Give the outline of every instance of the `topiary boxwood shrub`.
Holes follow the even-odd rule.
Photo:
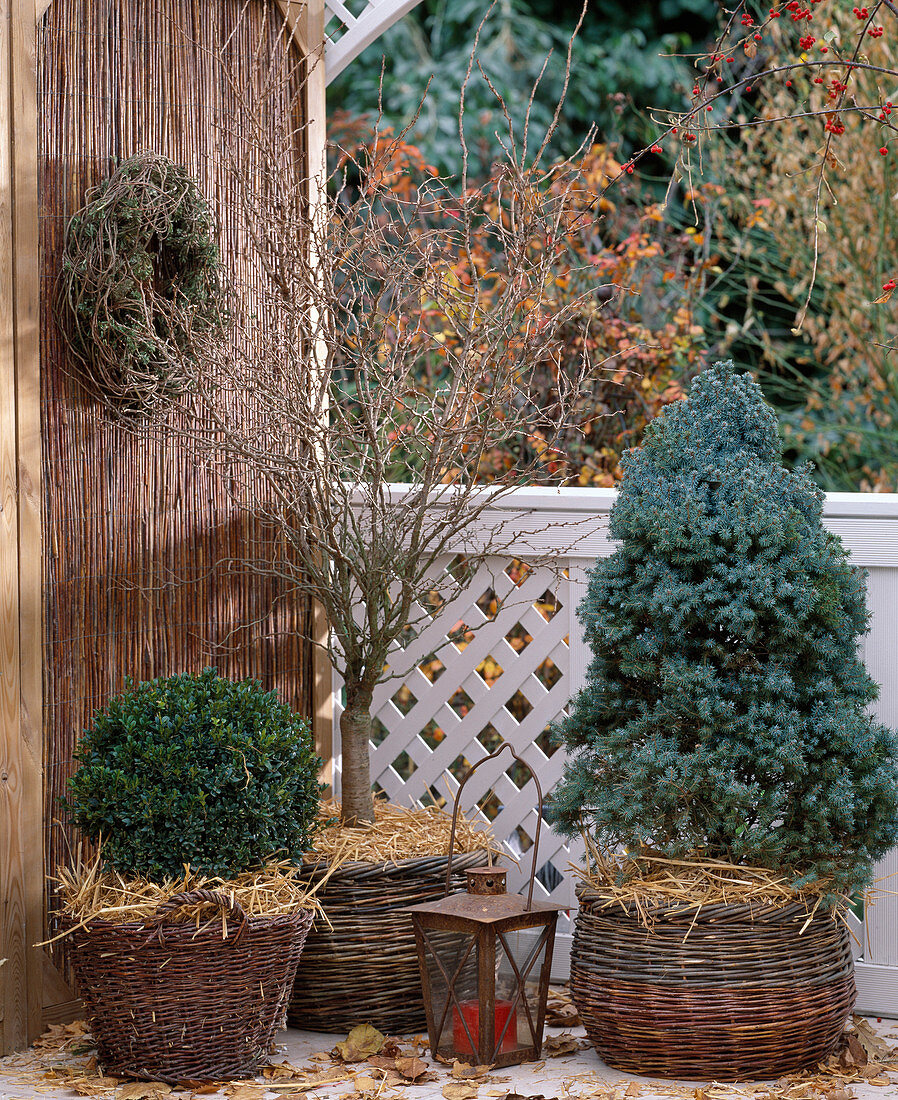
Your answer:
[[[70,782],[64,804],[87,837],[101,841],[104,862],[120,872],[155,879],[178,876],[186,863],[195,872],[228,877],[256,867],[273,857],[297,858],[309,847],[316,820],[321,787],[317,779],[321,762],[314,751],[309,724],[254,680],[230,681],[208,668],[198,675],[182,675],[138,683],[127,680],[125,690],[95,715],[75,754],[80,766]]]

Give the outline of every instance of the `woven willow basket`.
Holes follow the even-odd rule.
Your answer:
[[[302,947],[313,917],[311,910],[267,917],[247,917],[239,905],[212,891],[199,890],[179,895],[159,907],[155,921],[114,924],[100,919],[70,933],[71,957],[79,992],[84,1002],[105,1074],[166,1082],[207,1081],[249,1076],[267,1062],[274,1032],[284,1025],[287,1000]],[[193,923],[165,923],[164,917],[177,907],[205,900],[226,910],[228,938],[223,940],[220,912],[198,930]]]
[[[820,1061],[835,1049],[856,997],[852,951],[847,926],[827,913],[808,922],[808,909],[799,903],[780,908],[742,905],[718,905],[695,911],[649,910],[650,927],[639,922],[634,908],[600,907],[607,899],[581,888],[571,956],[571,993],[592,1044],[605,1062],[617,1068],[644,1075],[700,1079],[770,1078]]]
[[[298,971],[288,1014],[290,1025],[307,1030],[346,1033],[358,1024],[369,1023],[385,1034],[398,1035],[427,1030],[416,942],[411,917],[401,910],[410,905],[445,896],[447,857],[442,855],[403,860],[392,863],[349,862],[336,871],[317,895],[328,920],[320,916],[308,937]],[[487,852],[477,851],[453,856],[452,889],[462,889],[465,869],[489,863]],[[323,876],[328,868],[312,869],[313,878]]]

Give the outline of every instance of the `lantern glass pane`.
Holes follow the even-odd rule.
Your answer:
[[[540,978],[547,945],[544,928],[523,932],[500,934],[497,941],[496,952],[498,971],[496,1000],[498,1053],[537,1046],[540,1040],[539,1035]],[[505,1039],[500,1042],[499,1010],[500,1004],[507,1004],[514,1018],[510,1023]]]
[[[437,1035],[437,1049],[443,1054],[475,1054],[478,1046],[478,952],[477,937],[466,933],[428,930],[425,937],[427,968],[434,1024]]]

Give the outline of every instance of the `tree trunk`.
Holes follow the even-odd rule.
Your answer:
[[[369,746],[372,725],[370,709],[372,700],[372,689],[363,686],[346,684],[346,707],[340,717],[342,764],[341,782],[342,798],[341,824],[350,827],[372,823],[374,819],[374,806],[370,770]]]

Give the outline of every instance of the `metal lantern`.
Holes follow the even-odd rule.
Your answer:
[[[456,797],[450,836],[445,898],[408,907],[414,924],[432,1055],[473,1063],[506,1066],[540,1058],[557,914],[564,906],[532,900],[542,814],[542,794],[537,776],[505,741],[497,749],[470,769],[463,778]],[[527,898],[505,892],[506,869],[491,866],[467,870],[467,892],[450,895],[452,859],[461,792],[476,768],[499,755],[505,749],[531,772],[537,789],[539,812]]]

